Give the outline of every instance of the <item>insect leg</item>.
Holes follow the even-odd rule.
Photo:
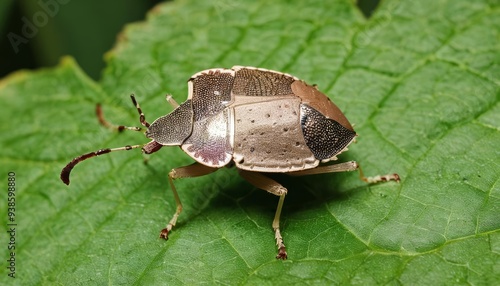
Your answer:
[[[175,108],[179,107],[179,105],[172,96],[171,94],[167,94],[166,97],[167,102],[175,109]]]
[[[348,161],[350,162],[346,162],[332,165],[322,166],[316,168],[305,170],[287,173],[289,175],[294,176],[298,176],[329,173],[338,172],[354,171],[357,170],[359,171],[361,180],[362,180],[368,183],[375,183],[394,180],[393,181],[399,182],[400,178],[398,174],[394,173],[395,174],[379,175],[371,177],[365,177],[362,171],[360,166],[357,162],[353,161]]]
[[[176,223],[179,215],[182,211],[182,204],[179,197],[178,193],[173,182],[174,180],[179,178],[196,177],[206,175],[216,171],[219,169],[210,167],[198,163],[194,163],[191,165],[173,169],[169,173],[169,181],[171,188],[173,192],[176,203],[176,211],[171,219],[164,229],[161,230],[160,234],[160,238],[168,239],[168,234]]]
[[[141,125],[142,125],[147,128],[151,125],[145,120],[145,116],[140,107],[138,102],[136,100],[134,94],[133,94],[129,96],[131,97],[131,99],[137,110],[140,116],[139,120],[140,120]]]
[[[253,185],[258,188],[269,192],[275,195],[279,196],[279,200],[272,226],[275,233],[276,244],[278,248],[278,255],[275,257],[278,259],[287,259],[287,255],[286,248],[281,235],[279,226],[280,216],[284,200],[287,193],[287,189],[277,182],[271,179],[260,173],[255,172],[251,172],[239,169],[239,172],[242,177]]]
[[[359,175],[360,175],[361,180],[362,180],[368,183],[375,183],[389,181],[393,180],[394,181],[398,182],[400,181],[400,177],[397,173],[382,175],[378,175],[371,177],[365,177],[362,170],[360,165],[358,164]]]
[[[124,130],[141,131],[142,131],[142,128],[138,127],[132,127],[120,125],[115,125],[111,123],[105,119],[103,114],[101,105],[97,103],[96,108],[96,115],[98,119],[100,124],[112,130],[117,130],[120,132]]]

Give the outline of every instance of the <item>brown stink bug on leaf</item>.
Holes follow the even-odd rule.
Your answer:
[[[329,98],[312,86],[297,78],[288,74],[259,68],[236,66],[230,69],[214,68],[197,73],[188,80],[188,99],[179,105],[170,96],[166,98],[175,109],[170,113],[155,120],[152,124],[148,123],[133,95],[131,97],[140,115],[140,123],[147,128],[144,135],[152,141],[146,144],[127,146],[111,149],[103,149],[77,157],[63,168],[60,177],[65,184],[69,184],[70,173],[76,164],[86,159],[115,151],[128,150],[140,148],[147,154],[154,153],[164,146],[178,146],[196,161],[193,165],[172,169],[169,174],[169,180],[177,206],[175,213],[165,228],[161,230],[160,237],[166,239],[182,210],[182,205],[173,181],[179,178],[202,176],[211,173],[233,161],[241,176],[256,187],[280,197],[272,225],[278,249],[277,259],[287,259],[287,254],[279,226],[280,215],[287,189],[269,177],[265,173],[286,173],[294,176],[360,170],[361,179],[369,183],[393,180],[399,182],[399,176],[395,174],[371,177],[364,177],[357,163],[353,161],[331,165],[320,164],[333,160],[353,142],[356,134],[348,120],[336,105],[331,102]],[[140,127],[115,126],[105,121],[98,104],[97,112],[100,123],[112,129],[142,131]]]

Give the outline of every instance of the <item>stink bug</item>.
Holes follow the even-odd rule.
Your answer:
[[[146,128],[145,134],[151,141],[145,144],[128,146],[112,149],[103,149],[76,157],[63,168],[60,177],[65,184],[69,184],[70,173],[76,164],[89,158],[116,151],[140,148],[147,154],[154,153],[164,146],[178,146],[197,162],[191,165],[172,169],[169,173],[169,181],[177,206],[175,213],[164,229],[160,233],[160,237],[166,239],[182,210],[182,205],[173,182],[176,178],[194,177],[206,175],[233,162],[240,175],[254,186],[280,197],[272,225],[278,249],[277,259],[287,259],[287,254],[279,226],[280,215],[287,189],[269,177],[265,173],[286,173],[294,176],[360,170],[361,179],[369,183],[392,180],[399,181],[399,176],[395,174],[372,177],[364,177],[357,163],[353,161],[332,165],[320,164],[336,159],[337,155],[347,150],[347,146],[354,141],[356,134],[348,120],[336,105],[315,87],[289,74],[258,68],[236,66],[230,69],[214,68],[194,74],[188,81],[188,99],[179,105],[169,95],[167,99],[175,109],[170,113],[157,119],[151,125],[147,122],[141,109],[132,94],[132,100],[140,116],[140,124]],[[140,127],[115,126],[104,120],[99,105],[97,109],[98,118],[103,125],[113,129],[141,131]]]

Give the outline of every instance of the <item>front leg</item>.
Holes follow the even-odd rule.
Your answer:
[[[168,239],[168,235],[171,230],[175,225],[177,221],[178,217],[182,210],[182,204],[179,197],[178,193],[173,182],[174,180],[179,178],[196,177],[206,175],[216,171],[219,169],[206,166],[198,163],[195,163],[191,165],[173,169],[169,173],[169,181],[171,188],[173,192],[176,203],[176,211],[171,219],[165,228],[161,230],[160,234],[160,238],[167,240]]]

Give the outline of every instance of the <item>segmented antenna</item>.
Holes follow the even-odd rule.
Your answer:
[[[87,159],[105,154],[116,151],[122,151],[145,147],[144,143],[139,145],[128,145],[123,147],[102,149],[79,156],[75,158],[62,169],[60,176],[61,180],[67,185],[69,185],[70,181],[69,177],[72,170],[77,164]],[[110,129],[121,131],[126,130],[138,131],[142,131],[142,127],[132,127],[121,125],[115,125],[107,121],[104,117],[101,106],[100,104],[96,104],[96,114],[100,123],[104,126]],[[139,119],[141,124],[145,127],[149,127],[151,125],[145,120],[145,116],[140,107],[133,94],[131,96],[132,101],[138,112],[140,116]],[[161,148],[160,144],[155,145],[156,142],[151,142],[147,144],[149,153],[155,152]]]
[[[144,145],[140,144],[142,145],[134,145],[132,146],[128,145],[123,147],[115,148],[111,148],[103,149],[85,154],[75,158],[62,169],[60,176],[61,180],[67,185],[69,185],[70,181],[69,177],[72,170],[77,164],[87,159],[105,154],[112,152],[117,151],[129,150],[137,148],[140,148]]]

